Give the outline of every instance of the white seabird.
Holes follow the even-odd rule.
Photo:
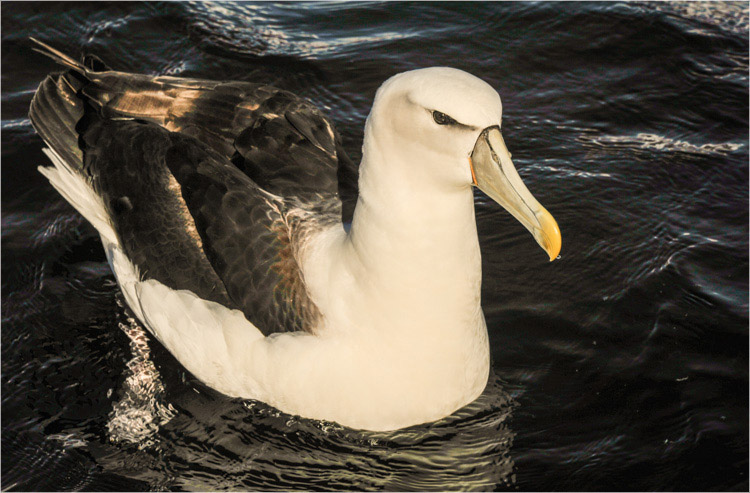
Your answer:
[[[261,400],[286,412],[370,430],[390,430],[440,419],[477,398],[486,386],[489,369],[488,335],[480,302],[481,266],[472,190],[476,185],[521,221],[553,261],[561,249],[558,224],[525,187],[514,167],[500,131],[502,107],[498,93],[487,83],[463,71],[442,67],[415,70],[390,77],[377,92],[365,129],[357,196],[345,187],[352,168],[331,122],[308,102],[287,92],[259,84],[147,76],[114,71],[92,56],[79,62],[38,41],[36,49],[68,67],[68,72],[47,77],[36,93],[29,114],[55,167],[39,168],[55,188],[99,231],[108,260],[130,308],[151,333],[199,380],[226,395]],[[348,232],[341,217],[347,215],[347,197],[357,198]]]

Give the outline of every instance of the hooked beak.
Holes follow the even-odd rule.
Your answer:
[[[547,253],[551,261],[557,258],[561,248],[561,234],[557,223],[550,213],[536,200],[523,183],[514,166],[498,125],[483,129],[470,156],[472,177],[476,186],[508,211],[524,226],[529,230],[539,244]]]

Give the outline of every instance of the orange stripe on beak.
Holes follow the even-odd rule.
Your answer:
[[[473,184],[475,186],[478,186],[476,177],[472,159],[471,160],[471,156],[468,157],[469,161],[472,178]]]

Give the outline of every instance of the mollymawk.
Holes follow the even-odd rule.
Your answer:
[[[553,261],[559,253],[562,236],[554,219],[527,190],[514,167],[500,131],[502,107],[498,93],[484,81],[460,70],[442,67],[414,70],[391,77],[378,89],[365,129],[357,190],[352,184],[356,173],[330,120],[307,100],[264,84],[141,75],[114,71],[93,55],[78,61],[37,40],[36,49],[68,68],[66,72],[50,75],[41,83],[31,103],[30,118],[54,166],[38,168],[60,194],[98,230],[109,262],[131,311],[185,368],[205,384],[229,396],[261,400],[286,412],[370,430],[390,430],[441,419],[477,398],[486,386],[489,369],[488,333],[480,304],[481,266],[472,188],[476,185],[522,223]]]

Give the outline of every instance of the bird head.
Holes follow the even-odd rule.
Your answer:
[[[378,90],[368,122],[366,131],[377,135],[381,145],[399,149],[402,155],[398,165],[412,167],[408,174],[412,179],[445,188],[466,188],[476,186],[509,212],[530,232],[552,261],[558,256],[561,246],[561,235],[556,220],[534,197],[524,184],[515,168],[501,132],[502,106],[500,96],[491,86],[479,78],[460,70],[444,67],[434,67],[401,73],[387,80]]]

